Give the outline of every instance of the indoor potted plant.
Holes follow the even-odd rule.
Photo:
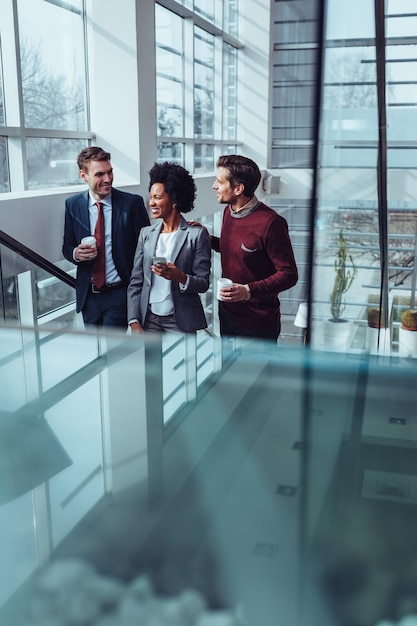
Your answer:
[[[389,353],[391,344],[390,335],[390,331],[385,322],[385,317],[384,310],[379,307],[379,297],[377,295],[378,301],[371,296],[369,296],[368,301],[369,306],[367,308],[367,322],[365,342],[367,351],[372,354],[384,353]]]
[[[350,288],[357,273],[357,269],[343,234],[343,230],[340,230],[338,238],[338,249],[334,263],[335,277],[333,288],[330,297],[330,308],[331,318],[325,321],[324,329],[325,341],[326,346],[336,349],[345,349],[350,333],[350,325],[346,319],[342,318],[342,314],[346,308],[345,295]]]
[[[401,315],[401,325],[399,331],[399,355],[404,356],[417,358],[417,308],[410,308],[403,311]]]

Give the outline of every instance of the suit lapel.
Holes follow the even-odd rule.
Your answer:
[[[80,221],[85,231],[85,236],[90,235],[90,230],[89,207],[89,192],[87,191],[81,195],[79,202],[80,217]]]
[[[187,237],[188,230],[188,224],[182,217],[177,234],[172,252],[172,262],[175,263],[179,253]],[[160,234],[163,224],[162,219],[159,224],[157,224],[153,227],[149,233],[148,238],[148,249],[151,257],[154,256],[157,244],[158,238]]]
[[[180,251],[184,244],[188,234],[188,225],[185,219],[181,215],[181,220],[179,226],[172,253],[173,263],[175,263]]]
[[[158,239],[163,224],[161,219],[160,223],[155,224],[153,228],[150,231],[148,237],[148,246],[149,252],[151,257],[154,256]]]
[[[111,200],[112,204],[112,239],[114,242],[117,238],[117,235],[119,227],[121,213],[120,208],[121,204],[121,200],[118,194],[117,195],[117,190],[112,190]]]
[[[177,235],[175,238],[175,241],[172,253],[172,257],[173,261],[174,265],[181,249],[182,248],[187,237],[187,230],[185,229],[179,228]]]

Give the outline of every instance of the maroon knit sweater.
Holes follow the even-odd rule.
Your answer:
[[[218,250],[221,254],[222,276],[232,279],[235,283],[248,284],[251,292],[251,300],[233,303],[219,302],[219,306],[240,325],[253,329],[275,329],[279,321],[280,309],[278,294],[294,286],[299,278],[286,220],[260,201],[255,210],[243,217],[236,217],[231,214],[229,206],[225,208]],[[213,248],[217,249],[214,242]]]

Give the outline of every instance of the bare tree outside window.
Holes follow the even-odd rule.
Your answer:
[[[61,4],[49,3],[42,0],[17,0],[18,12],[18,23],[24,126],[29,129],[46,129],[45,136],[29,136],[26,140],[26,147],[29,189],[71,185],[80,183],[76,163],[76,156],[85,145],[85,139],[68,139],[68,132],[88,131],[85,52],[84,45],[84,17],[81,0],[74,0]],[[60,131],[65,131],[66,137],[60,137]]]
[[[22,86],[24,106],[24,116],[25,126],[29,128],[36,128],[86,130],[86,112],[84,86],[79,76],[71,77],[46,66],[40,44],[35,44],[24,38],[21,42],[21,60]]]

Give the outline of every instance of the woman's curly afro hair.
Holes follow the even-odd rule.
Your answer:
[[[180,213],[189,213],[193,208],[196,195],[196,188],[194,180],[190,173],[183,167],[176,163],[169,162],[155,163],[149,172],[150,179],[149,184],[149,191],[154,183],[163,183],[165,191]]]

